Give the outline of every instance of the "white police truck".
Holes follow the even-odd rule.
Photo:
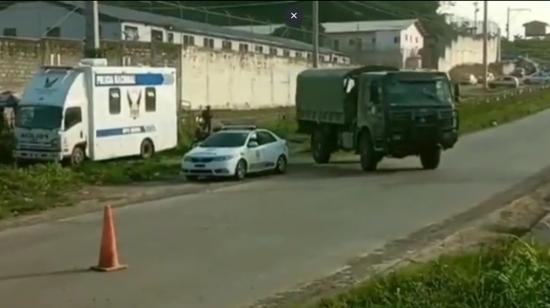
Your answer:
[[[75,67],[43,67],[34,77],[25,90],[18,107],[15,132],[16,144],[14,155],[17,160],[67,161],[74,165],[80,165],[86,158],[95,161],[140,155],[143,158],[149,158],[156,152],[174,148],[177,144],[177,118],[176,75],[174,68],[135,67],[121,67],[107,66],[107,59],[84,59]]]

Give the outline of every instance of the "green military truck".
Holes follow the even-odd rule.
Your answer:
[[[455,105],[459,98],[459,86],[452,86],[447,73],[428,71],[399,70],[390,67],[374,66],[356,68],[309,69],[299,74],[297,78],[296,103],[299,132],[311,134],[311,150],[315,162],[321,164],[329,162],[332,153],[338,150],[353,151],[360,156],[361,168],[366,171],[374,171],[383,157],[403,158],[411,155],[419,156],[423,169],[435,169],[439,166],[441,152],[454,146],[458,139],[458,114]]]

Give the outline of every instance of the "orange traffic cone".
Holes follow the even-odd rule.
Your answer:
[[[115,230],[112,211],[111,206],[107,205],[104,211],[104,219],[100,252],[98,265],[91,267],[92,270],[106,272],[116,271],[121,270],[127,268],[127,265],[123,265],[119,263],[117,246]]]

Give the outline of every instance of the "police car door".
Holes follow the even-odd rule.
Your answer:
[[[247,161],[249,171],[254,171],[258,170],[261,166],[262,157],[261,156],[261,147],[259,143],[258,137],[256,132],[251,133],[247,142],[246,152],[245,157]]]

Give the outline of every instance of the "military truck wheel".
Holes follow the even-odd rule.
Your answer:
[[[441,149],[438,147],[434,147],[436,148],[432,148],[424,150],[420,153],[420,157],[421,163],[424,169],[429,170],[437,169],[438,165],[439,166],[441,154]]]
[[[325,164],[329,162],[331,154],[330,145],[322,128],[317,128],[311,137],[311,148],[314,160],[318,164]]]
[[[360,158],[361,166],[363,171],[372,171],[376,170],[377,165],[381,158],[379,154],[375,152],[369,133],[364,133],[361,135],[360,146]]]

